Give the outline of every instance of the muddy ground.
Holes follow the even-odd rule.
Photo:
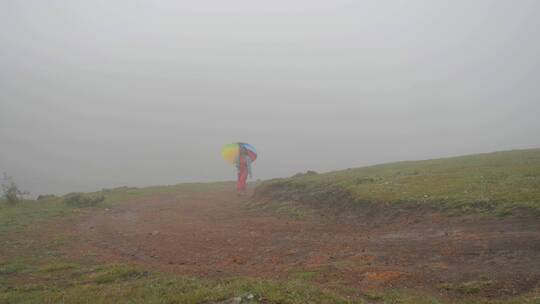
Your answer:
[[[467,292],[489,297],[504,297],[526,292],[540,284],[540,221],[532,218],[450,217],[438,214],[418,215],[410,214],[383,221],[356,216],[324,217],[314,215],[298,219],[261,210],[247,199],[228,192],[212,192],[166,195],[134,201],[109,210],[101,210],[70,227],[78,240],[66,249],[66,254],[77,259],[95,259],[105,262],[132,262],[156,269],[182,274],[213,278],[247,276],[279,279],[307,272],[321,286],[347,286],[349,291],[360,293],[385,288],[408,287],[456,296]]]

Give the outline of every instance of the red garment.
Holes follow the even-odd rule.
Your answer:
[[[245,157],[239,157],[239,168],[238,172],[237,189],[238,192],[245,192],[246,190],[246,183],[248,175],[248,166]]]

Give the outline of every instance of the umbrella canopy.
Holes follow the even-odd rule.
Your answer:
[[[238,142],[239,143],[234,143],[225,145],[222,150],[222,155],[223,159],[232,164],[234,164],[236,161],[242,147],[246,149],[250,158],[252,162],[256,160],[257,158],[257,152],[255,148],[251,145],[246,143]]]

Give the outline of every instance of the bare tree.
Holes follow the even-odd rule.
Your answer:
[[[29,194],[26,192],[21,191],[16,183],[13,178],[14,177],[7,175],[4,171],[2,181],[2,186],[1,184],[3,195],[9,205],[15,205],[23,199],[23,196]]]

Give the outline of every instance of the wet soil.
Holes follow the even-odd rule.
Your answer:
[[[323,286],[344,285],[360,293],[374,289],[408,287],[452,294],[473,292],[486,297],[508,296],[526,292],[540,284],[540,220],[532,218],[451,217],[436,213],[415,215],[413,211],[406,215],[382,221],[354,215],[337,217],[310,216],[302,219],[297,219],[254,208],[247,198],[227,192],[209,192],[166,195],[129,202],[112,209],[95,212],[70,227],[78,239],[65,249],[67,256],[80,259],[88,258],[105,262],[130,262],[161,270],[186,275],[211,278],[242,276],[282,279],[303,272],[313,272],[313,280]],[[465,281],[482,287],[474,289],[458,288]]]

